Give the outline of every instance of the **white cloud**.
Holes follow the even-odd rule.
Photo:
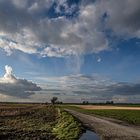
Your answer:
[[[4,83],[0,82],[0,101],[2,99],[6,101],[10,100],[11,101],[18,101],[43,102],[50,101],[50,99],[54,96],[56,96],[61,100],[65,102],[80,102],[84,100],[88,100],[90,102],[104,102],[108,100],[112,100],[116,102],[133,102],[135,103],[140,101],[139,99],[140,95],[140,83],[136,84],[121,82],[121,83],[113,81],[104,77],[99,76],[97,75],[89,76],[78,74],[75,75],[72,75],[60,77],[44,77],[46,76],[40,77],[42,76],[36,77],[34,75],[34,80],[40,81],[40,82],[39,86],[43,89],[42,90],[35,84],[30,82],[26,80],[18,79],[16,77],[16,81],[12,83],[6,82],[10,80],[6,80]],[[11,69],[9,66],[8,70],[7,75],[10,70],[11,73]]]
[[[16,79],[17,80],[12,74],[12,67],[11,67],[7,65],[5,67],[5,73],[4,77],[0,79],[0,83],[16,83]]]
[[[5,6],[9,6],[8,14],[3,7],[0,8],[1,13],[6,16],[0,18],[1,24],[1,40],[0,47],[2,48],[10,55],[14,49],[22,51],[26,53],[33,54],[31,53],[39,54],[43,56],[56,57],[61,57],[73,55],[77,55],[89,53],[97,53],[104,50],[108,49],[108,42],[103,33],[99,27],[99,17],[95,14],[98,14],[96,8],[95,4],[83,6],[85,5],[80,6],[79,16],[76,18],[70,20],[63,16],[50,19],[47,17],[41,17],[37,14],[42,14],[50,8],[52,2],[48,0],[43,2],[37,1],[33,1],[29,6],[27,1],[23,4],[14,0],[12,4],[12,2],[7,3],[6,1],[1,1],[1,6]],[[65,7],[65,14],[73,11],[76,6],[75,4],[69,7],[66,0],[59,0],[57,3],[56,12],[60,12],[60,8],[61,6]],[[50,6],[43,6],[48,4]],[[23,5],[23,7],[20,6]]]
[[[16,7],[19,8],[25,8],[27,5],[28,0],[20,1],[22,0],[11,0]]]
[[[92,53],[98,53],[105,50],[109,50],[111,46],[109,46],[109,41],[104,30],[108,29],[112,30],[114,35],[118,37],[132,38],[135,37],[140,38],[140,34],[139,5],[139,0],[125,0],[122,2],[121,0],[115,1],[110,0],[106,1],[102,0],[93,2],[89,0],[85,1],[82,1],[78,4],[73,4],[70,6],[67,2],[67,0],[58,0],[57,2],[53,1],[49,0],[34,0],[29,2],[29,0],[25,0],[24,2],[16,0],[8,1],[0,0],[0,11],[1,15],[0,20],[0,48],[3,48],[9,56],[13,50],[19,50],[25,53],[33,54],[37,54],[42,56],[57,57],[62,57],[74,55],[78,55]],[[54,2],[57,3],[53,13],[47,13],[50,9]],[[65,16],[68,14],[73,14],[77,10],[76,15],[69,19]],[[60,10],[62,6],[65,10]],[[51,14],[53,15],[53,18],[50,18]],[[102,16],[106,14],[106,17]]]
[[[19,79],[15,77],[12,73],[12,67],[11,67],[7,65],[5,67],[5,75],[1,78],[0,79],[0,92],[1,94],[13,96],[18,97],[25,98],[33,94],[34,94],[35,91],[38,91],[42,89],[34,83],[31,82],[26,80],[27,79]]]
[[[40,84],[43,90],[41,91],[40,92],[41,95],[46,96],[46,99],[54,96],[58,96],[60,98],[64,101],[68,100],[72,102],[74,101],[71,99],[76,99],[76,101],[81,102],[81,100],[88,100],[91,102],[104,102],[107,100],[113,100],[116,102],[123,102],[121,101],[128,102],[139,102],[140,92],[140,83],[136,84],[121,82],[121,83],[113,81],[104,77],[99,76],[97,75],[89,76],[79,74],[67,76],[59,77],[36,77],[35,79],[40,81],[43,84]],[[39,95],[34,96],[33,94],[34,98]]]
[[[97,59],[97,62],[101,62],[102,60],[99,56]]]

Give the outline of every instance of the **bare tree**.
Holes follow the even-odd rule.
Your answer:
[[[53,105],[57,102],[58,98],[56,97],[52,97],[51,102]]]

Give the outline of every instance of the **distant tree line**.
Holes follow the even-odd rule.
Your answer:
[[[106,101],[106,104],[111,104],[111,105],[115,103],[112,101]]]
[[[102,104],[113,105],[115,103],[112,101],[107,101],[104,103],[90,103],[87,101],[83,101],[82,103],[83,105],[94,104]]]
[[[95,104],[100,105],[98,104],[103,105],[101,104],[106,105],[104,104],[109,105],[113,105],[114,103],[114,101],[110,100],[112,101],[107,101],[104,103],[89,103],[89,101],[83,101],[82,104],[85,105],[91,104]],[[58,100],[58,97],[52,97],[50,101],[52,102],[50,103],[54,105],[55,104],[63,104],[63,102]],[[47,101],[46,104],[48,104]],[[79,104],[81,104],[80,102]]]
[[[82,105],[83,104],[84,105],[88,105],[90,103],[87,101],[83,101]]]

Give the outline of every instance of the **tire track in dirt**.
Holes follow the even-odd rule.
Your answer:
[[[68,109],[64,109],[67,111],[77,118],[79,120],[86,126],[90,128],[92,130],[96,132],[99,136],[101,140],[140,140],[140,128],[139,128],[132,126],[123,126],[125,125],[115,123],[108,120],[107,120],[90,115],[88,115],[72,110]]]

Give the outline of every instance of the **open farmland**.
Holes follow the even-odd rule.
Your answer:
[[[67,106],[67,108],[73,109],[83,113],[94,115],[96,115],[100,117],[101,116],[105,117],[112,118],[116,119],[121,120],[127,123],[136,125],[140,125],[140,107],[132,107],[116,106],[109,106],[103,105],[105,106],[89,105],[76,105],[74,106]]]
[[[68,113],[55,107],[56,106],[49,105],[29,104],[1,104],[0,107],[0,140],[21,140],[25,139],[30,140],[60,140],[64,139],[65,140],[74,139],[78,139],[78,138],[81,133],[81,125]],[[69,131],[72,130],[71,132]]]
[[[102,109],[100,110],[83,110],[83,112],[85,112],[89,114],[102,116],[116,119],[124,121],[128,123],[136,125],[140,125],[140,110],[121,110],[105,109],[106,110]]]
[[[79,107],[83,109],[94,110],[106,109],[105,110],[111,109],[116,110],[140,110],[140,106],[135,106],[137,107],[133,106],[115,106],[111,105],[113,106],[109,105],[77,105],[75,106]]]
[[[45,138],[49,139],[53,139],[53,137],[51,133],[51,128],[55,123],[57,115],[57,111],[53,108],[52,107],[38,106],[28,106],[26,105],[21,107],[19,104],[19,107],[15,105],[10,105],[12,106],[3,106],[3,109],[1,106],[0,113],[0,139],[24,139],[22,138],[32,139],[36,138],[41,139]]]

